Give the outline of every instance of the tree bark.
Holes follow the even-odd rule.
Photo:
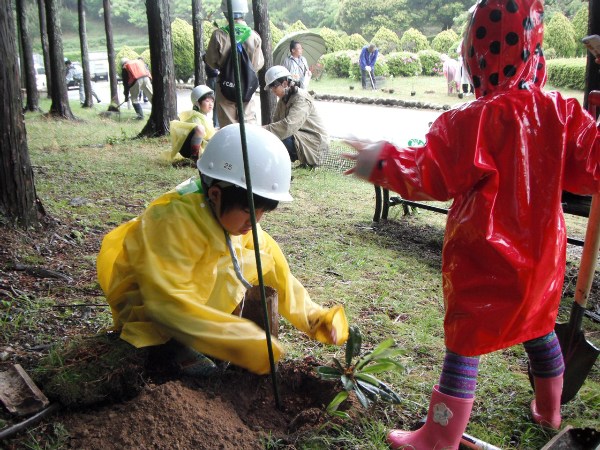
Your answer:
[[[25,81],[26,95],[27,98],[25,108],[26,111],[35,111],[39,110],[39,95],[37,87],[35,66],[34,66],[32,45],[29,30],[27,17],[26,4],[25,0],[16,0],[16,9],[22,52],[21,65],[20,69]]]
[[[118,86],[116,60],[115,61],[116,55],[114,47],[112,30],[111,7],[110,0],[103,0],[104,19],[106,39],[108,63],[109,64],[110,100],[108,108],[108,111],[118,112],[119,110]]]
[[[45,0],[38,0],[39,24],[42,49],[44,64],[46,80],[47,97],[51,98],[52,75],[50,68],[50,58],[48,41],[47,28],[46,14],[45,9]]]
[[[152,110],[148,121],[140,133],[138,137],[154,137],[169,134],[170,121],[177,118],[177,104],[172,46],[169,0],[146,0],[146,9],[148,21],[149,43],[151,62],[152,81],[153,91]]]
[[[593,56],[590,52],[587,53],[586,79],[584,97],[584,107],[588,107],[588,95],[590,91],[600,89],[600,68]],[[589,3],[588,31],[588,35],[595,34],[600,34],[600,0],[590,0]]]
[[[42,205],[36,195],[33,172],[28,155],[27,138],[22,109],[22,100],[19,81],[19,70],[17,62],[17,48],[15,38],[14,18],[12,12],[12,2],[5,1],[0,3],[0,53],[3,59],[0,69],[0,93],[3,100],[0,105],[0,214],[7,218],[9,223],[13,223],[25,228],[38,226],[44,213]]]
[[[194,50],[194,86],[197,86],[201,84],[206,84],[206,78],[202,56],[204,52],[203,31],[203,24],[201,12],[202,8],[202,0],[192,0],[192,22],[193,28]]]
[[[59,12],[58,0],[46,0],[46,12],[50,59],[50,68],[52,75],[53,83],[51,93],[52,102],[49,114],[71,120],[75,119],[70,107],[68,99],[68,92],[67,88],[62,40],[62,33]]]
[[[263,89],[265,85],[265,73],[273,64],[271,39],[271,35],[269,23],[268,4],[268,0],[253,0],[252,5],[255,29],[260,36],[262,41],[262,47],[265,63],[263,67],[258,73],[260,85],[261,115],[261,120],[263,125],[271,123],[276,103],[276,96],[269,91]]]
[[[80,44],[82,60],[83,78],[85,98],[82,106],[88,108],[93,106],[93,102],[91,80],[89,64],[89,57],[87,39],[86,23],[85,4],[84,0],[78,0],[79,33],[80,37]]]

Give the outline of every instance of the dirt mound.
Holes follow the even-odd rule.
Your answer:
[[[155,449],[254,449],[267,447],[268,441],[293,447],[299,436],[324,425],[332,418],[325,413],[325,407],[342,387],[333,382],[320,380],[314,370],[317,365],[313,359],[308,359],[280,364],[277,377],[279,408],[276,401],[271,376],[258,376],[232,366],[217,378],[190,378],[174,379],[161,383],[149,381],[139,395],[127,401],[80,409],[62,410],[49,418],[36,429],[37,433],[50,435],[52,424],[62,423],[69,437],[64,444],[69,448],[97,450],[132,448]],[[15,439],[7,449],[18,449],[20,439]]]

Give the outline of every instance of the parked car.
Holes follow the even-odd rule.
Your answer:
[[[35,64],[34,65],[36,76],[36,83],[38,91],[47,89],[47,81],[44,66],[40,66]]]
[[[90,68],[92,80],[96,82],[100,80],[108,80],[108,75],[109,71],[108,60],[95,60],[90,62]]]

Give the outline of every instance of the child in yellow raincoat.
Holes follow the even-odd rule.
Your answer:
[[[115,329],[121,331],[121,338],[137,347],[156,346],[174,340],[201,353],[235,364],[255,373],[264,374],[270,371],[265,332],[252,322],[231,314],[242,299],[247,287],[258,283],[252,230],[248,206],[239,128],[239,124],[232,124],[220,130],[211,140],[198,164],[201,175],[199,179],[192,178],[152,202],[140,216],[120,226],[105,237],[97,260],[98,279],[110,305]],[[305,289],[293,275],[279,245],[257,224],[264,283],[278,291],[278,312],[296,327],[312,338],[324,343],[341,345],[348,339],[348,325],[343,307],[339,305],[326,309],[314,303]],[[247,125],[246,134],[257,223],[264,213],[275,209],[279,201],[290,201],[291,164],[287,152],[279,139],[259,126]],[[273,339],[274,360],[279,360],[283,353],[282,345]]]
[[[177,162],[184,158],[188,158],[196,162],[210,140],[215,133],[215,129],[209,115],[213,110],[215,101],[214,92],[211,88],[205,85],[198,85],[191,91],[191,101],[193,106],[192,110],[183,112],[179,114],[179,120],[174,120],[170,122],[171,150],[163,153],[162,158],[170,162]]]

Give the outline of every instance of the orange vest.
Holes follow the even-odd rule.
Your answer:
[[[151,76],[144,62],[141,60],[135,59],[137,60],[131,60],[126,63],[124,67],[128,74],[128,84],[131,85],[137,80],[143,77],[151,77]]]

